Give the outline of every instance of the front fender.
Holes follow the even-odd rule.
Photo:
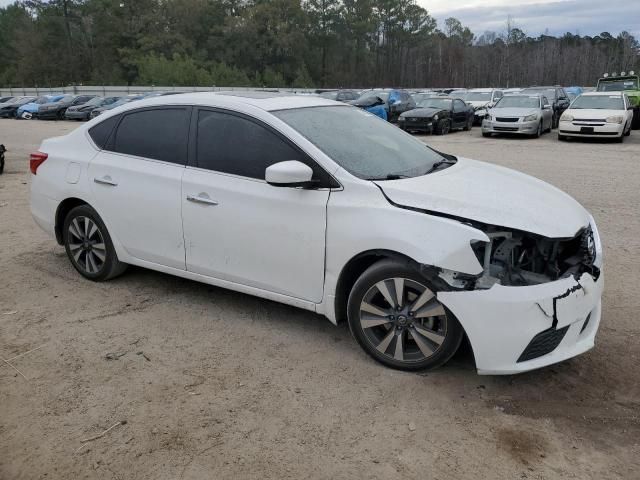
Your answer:
[[[325,302],[334,296],[338,279],[343,268],[350,260],[363,252],[374,250],[384,250],[398,253],[412,259],[418,263],[477,276],[482,272],[482,267],[470,246],[471,241],[488,241],[489,239],[482,231],[454,220],[397,207],[390,204],[374,185],[351,185],[349,189],[331,193],[327,209]],[[334,313],[325,311],[328,316]]]

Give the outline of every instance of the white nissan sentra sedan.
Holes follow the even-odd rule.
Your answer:
[[[408,370],[432,368],[445,363],[457,350],[465,334],[470,342],[479,374],[508,374],[531,370],[573,357],[592,348],[601,317],[602,249],[596,225],[588,212],[567,194],[539,180],[505,168],[438,152],[364,110],[322,98],[257,93],[187,94],[141,100],[109,111],[62,137],[47,139],[31,157],[31,209],[36,222],[64,247],[74,268],[89,280],[104,281],[123,273],[127,265],[136,265],[281,302],[322,314],[335,323],[344,319],[364,351],[386,366]]]

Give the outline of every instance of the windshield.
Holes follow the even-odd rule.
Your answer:
[[[426,99],[432,98],[437,96],[437,94],[435,93],[416,93],[411,95],[411,96],[416,103],[418,103]]]
[[[519,96],[511,95],[509,96],[505,96],[497,102],[495,108],[540,108],[540,97],[536,96]]]
[[[383,91],[377,91],[376,90],[372,91],[365,92],[357,99],[359,100],[363,100],[375,97],[380,97],[383,101],[387,102],[389,96],[389,92]]]
[[[73,95],[66,95],[59,98],[54,102],[66,102],[70,101],[75,98],[74,97]]]
[[[105,100],[103,97],[93,97],[93,98],[85,103],[86,106],[98,106],[102,104]]]
[[[457,96],[466,101],[483,101],[487,102],[491,101],[492,93],[490,92],[467,92]]]
[[[417,106],[421,108],[430,108],[447,109],[451,109],[452,101],[451,99],[441,98],[427,98],[417,103]]]
[[[109,110],[111,108],[114,108],[124,104],[128,103],[133,100],[130,98],[121,98],[121,99],[109,105],[108,106]]]
[[[320,94],[320,96],[327,99],[334,100],[337,98],[338,92],[324,92]]]
[[[616,95],[583,95],[578,97],[572,104],[570,108],[573,109],[601,109],[620,110],[624,110],[624,103],[620,94]]]
[[[622,79],[614,81],[600,81],[597,88],[597,91],[604,91],[602,92],[613,91],[635,90],[639,89],[638,84],[638,79]]]
[[[38,104],[43,104],[48,103],[52,101],[52,97],[40,97],[33,102],[33,103]]]
[[[330,107],[313,107],[284,110],[271,112],[276,116],[295,129],[347,171],[359,178],[371,180],[384,180],[391,176],[404,176],[411,177],[425,174],[437,162],[444,158],[418,140],[385,121],[366,111],[347,106],[332,106]]]

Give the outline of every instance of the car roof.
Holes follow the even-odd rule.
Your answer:
[[[137,108],[145,106],[153,106],[177,104],[188,104],[206,106],[226,106],[230,107],[251,106],[267,111],[272,111],[319,106],[345,106],[345,104],[318,96],[306,95],[297,95],[289,93],[256,91],[226,91],[222,92],[206,92],[190,93],[144,98],[135,102],[130,102],[131,108]]]

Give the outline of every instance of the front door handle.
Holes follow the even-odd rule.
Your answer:
[[[117,186],[118,184],[112,180],[110,176],[107,175],[101,178],[94,178],[94,182],[99,184],[111,186]]]
[[[209,198],[199,195],[200,196],[187,195],[187,200],[191,202],[197,203],[201,203],[203,204],[216,206],[219,203]]]

